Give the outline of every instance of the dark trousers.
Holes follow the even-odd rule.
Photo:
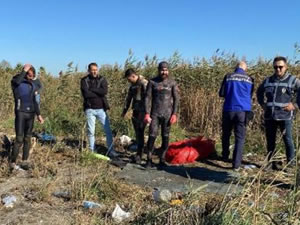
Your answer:
[[[22,145],[23,145],[23,153],[22,160],[27,160],[29,156],[29,152],[31,145],[31,141],[32,133],[34,122],[35,114],[33,113],[20,112],[16,112],[15,125],[16,138],[10,160],[11,162],[15,163],[19,153],[19,151]]]
[[[280,129],[284,142],[286,150],[287,163],[288,162],[290,162],[295,157],[294,146],[292,135],[292,120],[283,120],[279,121],[273,120],[265,120],[266,136],[267,141],[268,159],[270,160],[272,156],[273,156],[275,152],[276,140],[276,136],[278,128]]]
[[[232,129],[234,129],[235,141],[235,145],[233,153],[233,157],[232,165],[233,163],[233,168],[238,168],[241,166],[242,160],[243,148],[245,140],[246,130],[246,126],[245,122],[246,112],[223,112],[222,125],[222,154],[223,158],[228,158],[230,153],[229,148],[230,144],[230,140]]]
[[[133,111],[133,115],[132,120],[133,126],[135,131],[136,139],[138,147],[137,154],[141,156],[142,156],[144,145],[144,132],[146,124],[145,124],[143,120],[144,118],[145,112]]]
[[[162,142],[161,151],[160,160],[164,162],[165,160],[165,155],[168,148],[169,142],[170,124],[169,119],[170,121],[170,117],[156,116],[151,116],[152,119],[149,130],[149,137],[147,145],[148,153],[148,160],[151,160],[152,158],[152,154],[154,146],[155,141],[158,134],[159,128],[159,126],[161,126],[161,130]]]

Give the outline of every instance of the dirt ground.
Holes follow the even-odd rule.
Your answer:
[[[185,193],[203,186],[203,192],[210,193],[225,194],[229,191],[236,194],[243,189],[243,183],[240,178],[249,178],[256,175],[264,158],[254,155],[245,156],[245,166],[255,161],[256,169],[245,169],[238,173],[231,171],[231,164],[214,159],[205,160],[191,165],[181,166],[170,166],[158,169],[146,170],[141,166],[130,163],[131,152],[121,152],[121,158],[128,163],[123,169],[108,164],[102,161],[94,161],[87,163],[88,159],[84,159],[76,146],[61,143],[54,146],[36,144],[30,159],[35,167],[27,171],[20,170],[9,173],[6,150],[2,148],[0,152],[0,199],[11,194],[18,199],[12,208],[7,208],[0,203],[0,225],[25,224],[92,224],[91,217],[95,223],[97,214],[83,208],[82,201],[93,199],[94,195],[88,193],[88,188],[94,188],[99,171],[113,177],[112,186],[118,185],[118,179],[133,189],[119,193],[119,200],[124,202],[125,207],[129,208],[135,203],[125,203],[134,200],[135,196],[141,196],[142,201],[151,201],[152,188],[167,189],[175,193]],[[277,180],[279,185],[278,194],[287,192],[292,184],[287,175],[284,180]],[[111,212],[118,197],[114,196],[105,210]],[[55,192],[67,192],[69,196],[59,197],[55,196]],[[264,180],[267,182],[274,175],[270,171]],[[134,189],[145,193],[130,193]],[[115,188],[120,192],[120,186]],[[103,217],[110,217],[109,213]]]

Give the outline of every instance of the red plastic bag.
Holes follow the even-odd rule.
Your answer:
[[[215,151],[215,143],[213,140],[207,139],[202,136],[199,137],[182,141],[176,142],[170,144],[166,154],[166,161],[171,164],[181,164],[192,163],[196,161],[197,160],[206,158],[212,153]]]

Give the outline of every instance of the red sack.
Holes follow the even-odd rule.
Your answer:
[[[166,153],[166,161],[171,164],[181,164],[192,163],[199,159],[203,159],[208,157],[209,155],[215,151],[215,142],[209,139],[207,139],[202,136],[200,136],[200,137],[172,143],[170,144],[168,149]]]

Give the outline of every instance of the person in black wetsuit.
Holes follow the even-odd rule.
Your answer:
[[[145,114],[145,98],[146,90],[148,82],[143,76],[139,75],[132,69],[128,69],[125,73],[125,77],[131,85],[128,91],[123,111],[121,116],[124,117],[126,114],[131,104],[132,104],[133,115],[132,116],[132,121],[136,136],[137,145],[138,145],[137,153],[134,159],[134,163],[140,164],[142,159],[144,144],[144,136],[145,124],[143,121]]]
[[[147,87],[145,102],[145,107],[146,113],[144,118],[144,122],[150,124],[149,133],[149,137],[147,145],[148,152],[147,159],[146,167],[148,168],[153,166],[152,161],[152,154],[154,146],[155,140],[158,134],[159,126],[161,126],[162,145],[161,148],[160,161],[159,166],[165,166],[165,154],[168,148],[169,140],[170,126],[177,121],[177,111],[179,99],[178,91],[178,87],[176,81],[169,77],[168,63],[164,61],[159,63],[158,70],[159,75],[150,80]]]
[[[40,113],[39,105],[36,101],[35,94],[39,88],[33,81],[35,74],[35,70],[33,66],[29,64],[25,64],[22,72],[13,77],[11,84],[14,96],[15,104],[15,126],[16,138],[13,149],[10,156],[10,165],[11,169],[14,169],[16,165],[16,161],[21,147],[23,144],[23,153],[21,167],[28,168],[29,166],[28,157],[29,159],[29,152],[31,145],[32,130],[33,128],[35,116],[36,115],[39,122],[42,123],[44,122],[43,118]]]

